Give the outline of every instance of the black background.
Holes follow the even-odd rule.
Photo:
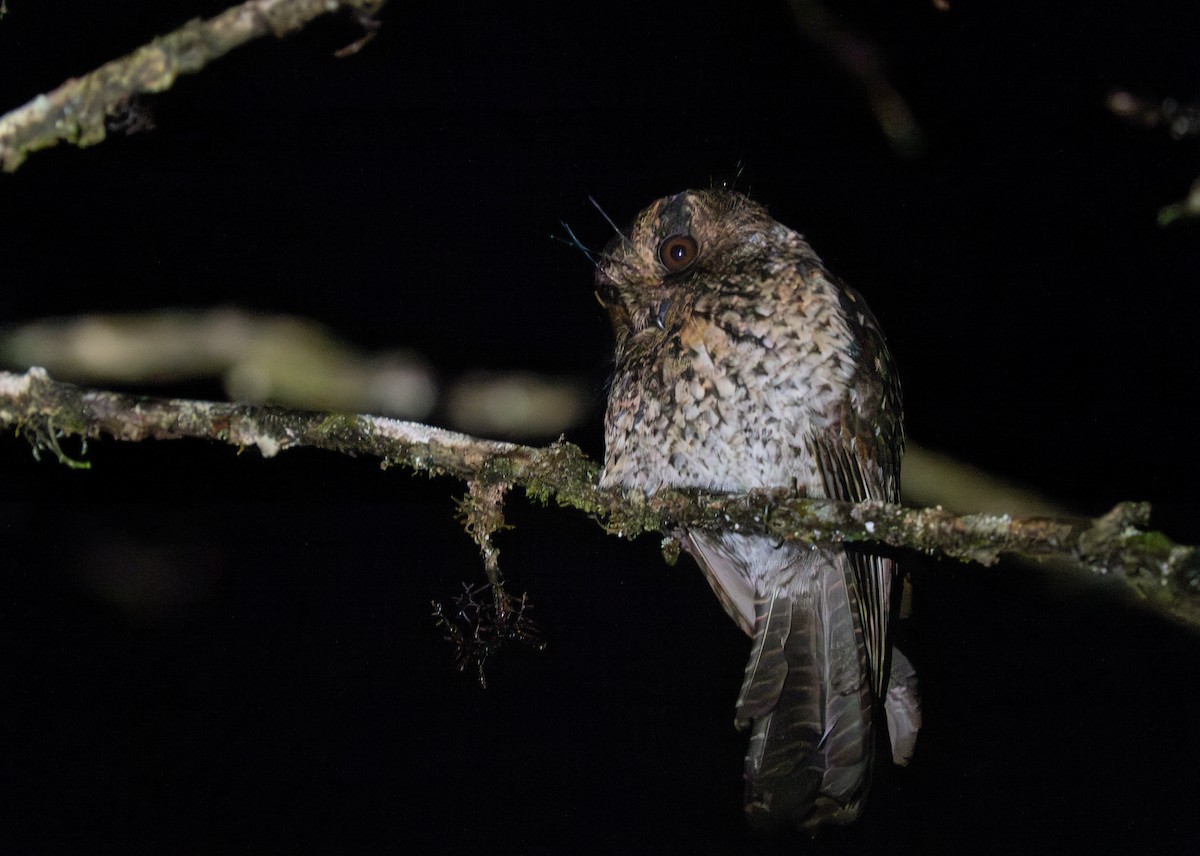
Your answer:
[[[1155,502],[1157,524],[1178,540],[1198,542],[1195,291],[1200,281],[1200,228],[1193,222],[1158,228],[1156,210],[1182,196],[1200,168],[1196,145],[1119,123],[1103,107],[1109,89],[1196,98],[1200,5],[1170,2],[957,4],[946,14],[919,0],[830,4],[876,43],[929,138],[923,157],[904,159],[889,150],[854,79],[796,30],[784,3],[579,3],[560,4],[388,4],[378,38],[353,58],[331,56],[360,33],[347,17],[243,49],[149,102],[157,129],[90,148],[43,151],[0,182],[2,319],[227,303],[318,318],[364,348],[417,346],[449,377],[471,367],[518,367],[588,377],[596,402],[592,419],[570,437],[596,455],[610,338],[582,255],[550,239],[564,219],[592,247],[610,236],[589,194],[621,223],[663,194],[732,179],[807,236],[832,268],[866,295],[888,334],[904,378],[909,431],[916,440],[1035,486],[1087,513],[1129,498]],[[428,608],[480,574],[474,549],[453,519],[458,486],[308,450],[270,460],[196,443],[90,444],[88,472],[33,461],[23,439],[2,441],[4,566],[0,595],[0,845],[12,852],[323,850],[331,852],[1014,852],[1196,852],[1200,641],[1119,598],[1007,565],[994,570],[917,560],[917,613],[904,632],[925,684],[927,726],[911,768],[881,770],[863,819],[815,840],[749,836],[740,814],[742,739],[730,723],[747,645],[687,561],[665,569],[653,540],[611,540],[580,514],[513,501],[501,560],[514,589],[531,591],[550,646],[542,655],[516,651],[494,663],[486,692],[453,670]],[[222,3],[10,3],[0,27],[0,108],[9,109]],[[196,589],[180,606],[132,612],[99,595],[114,578],[157,579],[163,573]]]

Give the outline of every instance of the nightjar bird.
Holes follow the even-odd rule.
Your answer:
[[[616,337],[616,364],[605,419],[606,448],[602,484],[651,493],[661,488],[690,487],[723,493],[783,487],[811,497],[897,501],[903,440],[900,386],[880,328],[861,296],[831,275],[801,235],[773,220],[763,206],[734,191],[716,189],[681,193],[654,202],[638,216],[629,231],[615,237],[597,260],[596,294],[610,314]],[[695,559],[726,611],[754,641],[734,720],[751,731],[745,767],[747,813],[756,826],[794,825],[812,831],[823,824],[846,824],[858,816],[871,780],[876,719],[887,719],[895,762],[908,762],[920,723],[914,670],[888,640],[896,568],[891,559],[852,547],[818,547],[726,531],[692,530],[675,534]]]

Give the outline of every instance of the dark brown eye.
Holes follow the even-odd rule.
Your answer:
[[[660,246],[658,254],[661,262],[672,273],[679,272],[690,266],[694,261],[698,252],[697,242],[690,235],[675,235],[665,239]]]

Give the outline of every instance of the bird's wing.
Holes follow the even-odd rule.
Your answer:
[[[900,461],[903,446],[902,399],[897,373],[879,325],[861,297],[852,289],[831,276],[827,277],[836,284],[854,346],[857,369],[835,420],[825,428],[817,429],[807,438],[808,449],[815,462],[827,497],[852,502],[871,500],[894,502],[899,501]],[[889,621],[892,611],[892,583],[896,570],[892,560],[855,547],[848,548],[868,664],[877,698],[884,698],[890,667]]]
[[[882,698],[887,682],[890,646],[888,628],[891,611],[891,588],[894,572],[892,559],[865,552],[856,546],[846,550],[855,591],[861,630],[873,687],[877,697]],[[863,459],[861,447],[852,439],[848,445],[827,433],[812,437],[809,446],[820,472],[827,497],[856,503],[871,499],[887,500],[876,465]]]

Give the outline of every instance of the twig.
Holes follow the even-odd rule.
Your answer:
[[[195,73],[214,60],[247,43],[268,34],[281,37],[299,29],[318,17],[349,8],[369,19],[387,0],[249,0],[205,21],[195,20],[81,77],[69,79],[52,92],[36,96],[31,102],[0,117],[0,163],[7,172],[15,171],[30,153],[64,141],[84,148],[105,140],[108,119],[124,114],[136,96],[169,90],[179,75]]]
[[[925,135],[906,100],[887,77],[878,49],[871,41],[853,30],[818,0],[788,0],[796,25],[805,36],[828,52],[843,68],[862,85],[876,120],[895,152],[906,157],[922,154],[925,147]]]
[[[384,466],[401,465],[432,474],[449,475],[473,484],[476,497],[489,485],[503,491],[519,485],[533,498],[579,509],[596,517],[611,532],[627,537],[656,531],[670,538],[683,526],[769,534],[776,538],[813,543],[874,542],[993,565],[1004,554],[1056,562],[1122,580],[1155,607],[1200,629],[1200,555],[1194,547],[1177,545],[1160,533],[1146,530],[1150,509],[1147,503],[1123,503],[1099,519],[1020,518],[990,514],[956,515],[938,508],[917,509],[882,503],[855,504],[798,497],[785,490],[767,490],[738,495],[716,495],[692,490],[665,490],[648,496],[598,488],[599,467],[573,445],[562,441],[540,448],[477,438],[424,425],[379,417],[298,412],[230,403],[141,398],[85,389],[52,380],[43,369],[33,368],[23,374],[0,372],[0,424],[14,426],[34,443],[63,456],[57,440],[64,436],[94,438],[106,435],[122,440],[203,438],[242,447],[257,446],[265,457],[299,445],[380,457]]]

